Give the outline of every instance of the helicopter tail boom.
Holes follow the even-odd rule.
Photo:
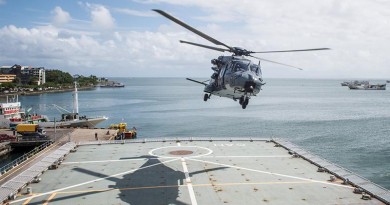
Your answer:
[[[198,81],[193,79],[187,78],[185,79],[196,83],[198,83],[206,86],[209,85],[204,82]]]

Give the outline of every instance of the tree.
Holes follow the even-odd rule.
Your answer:
[[[69,73],[58,70],[47,70],[46,73],[46,83],[52,83],[64,85],[68,84],[72,84],[73,82],[73,77]]]

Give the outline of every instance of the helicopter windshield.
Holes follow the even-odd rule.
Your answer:
[[[255,64],[251,63],[253,64],[250,64],[250,69],[251,71],[257,73],[255,74],[259,75],[261,74],[261,70],[259,66]]]
[[[233,63],[233,70],[234,72],[241,71],[247,71],[248,69],[248,65],[249,67],[250,62],[246,61],[236,61],[234,62]]]

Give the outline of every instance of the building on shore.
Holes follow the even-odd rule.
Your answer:
[[[5,83],[6,82],[12,82],[16,79],[20,79],[20,83],[25,84],[30,84],[32,83],[37,85],[41,85],[46,83],[45,67],[41,67],[23,66],[17,65],[16,64],[12,66],[0,66],[0,76],[1,76],[0,80],[4,80]],[[3,81],[0,81],[1,84]],[[14,77],[13,79],[11,78]]]
[[[14,81],[16,77],[16,75],[14,74],[0,74],[0,84],[3,83],[9,83]]]

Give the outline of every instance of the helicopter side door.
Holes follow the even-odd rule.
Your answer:
[[[227,71],[230,66],[231,68],[231,63],[226,63],[223,67],[222,65],[222,69],[219,74],[218,79],[218,85],[223,88],[225,88],[225,80],[224,75],[225,77],[226,71]]]

